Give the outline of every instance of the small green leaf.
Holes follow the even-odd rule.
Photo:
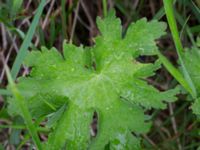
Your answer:
[[[192,105],[192,109],[195,114],[200,115],[200,98],[196,99],[194,103]]]
[[[147,22],[147,20],[148,19],[144,18],[140,20],[139,19],[136,23],[132,23],[129,27],[125,38],[124,40],[128,47],[129,45],[129,49],[133,50],[137,50],[141,51],[141,54],[144,55],[155,55],[156,53],[157,47],[155,41],[155,39],[157,39],[161,36],[165,34],[166,24],[163,22],[159,22],[156,20],[150,21],[152,22]]]

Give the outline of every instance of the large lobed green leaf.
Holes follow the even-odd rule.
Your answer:
[[[141,150],[139,138],[136,137],[141,133],[147,132],[150,124],[147,119],[148,118],[144,113],[144,109],[157,108],[165,108],[164,102],[174,101],[177,90],[170,90],[165,92],[161,92],[146,83],[145,78],[154,75],[154,71],[161,67],[158,61],[153,64],[144,64],[137,61],[138,55],[155,54],[157,49],[155,40],[164,34],[165,24],[160,22],[155,21],[147,22],[146,18],[131,24],[127,32],[126,36],[122,39],[121,24],[120,20],[116,18],[114,12],[110,12],[108,16],[104,19],[98,18],[97,22],[101,35],[95,38],[95,45],[89,48],[77,47],[71,44],[63,43],[63,56],[54,48],[48,50],[42,47],[41,51],[32,51],[27,58],[26,65],[32,68],[30,75],[19,79],[18,88],[29,104],[31,112],[34,118],[45,116],[60,110],[62,106],[67,105],[61,116],[49,137],[44,149],[53,150],[65,149],[74,150],[84,150],[88,149],[95,150],[101,150],[105,148],[113,150]],[[96,136],[91,134],[94,113],[97,113],[97,132]],[[17,114],[17,106],[15,106],[14,99],[10,99],[10,111]]]

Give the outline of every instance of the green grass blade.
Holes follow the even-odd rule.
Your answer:
[[[183,52],[183,48],[180,40],[178,31],[176,21],[174,16],[173,7],[172,0],[164,0],[164,6],[166,14],[170,29],[171,30],[174,41],[178,54],[182,54],[180,53]]]
[[[23,61],[27,54],[27,50],[30,45],[32,38],[34,34],[39,21],[41,15],[44,7],[45,5],[46,0],[42,0],[35,15],[30,27],[26,36],[21,46],[18,54],[15,60],[12,68],[11,73],[13,79],[16,79],[18,73],[20,69],[21,65],[23,62]]]
[[[188,25],[187,24],[187,20],[188,22],[189,16],[188,19],[187,18],[185,22],[184,20],[186,19],[183,19],[181,15],[175,10],[175,15],[177,19],[178,23],[182,25],[183,29],[185,28],[186,32],[187,33],[189,38],[192,43],[193,47],[194,46],[196,45],[195,41],[193,37],[193,35]]]
[[[21,30],[14,27],[8,27],[9,30],[12,31],[23,40],[24,40],[26,36],[24,32]],[[31,48],[35,48],[34,44],[31,42],[30,45]]]
[[[165,15],[165,11],[163,6],[158,12],[154,15],[153,20],[159,20]]]
[[[120,10],[119,11],[125,16],[128,17],[126,12],[126,8],[124,8],[124,7],[120,2],[116,2],[118,3],[115,3],[116,8]]]
[[[39,138],[37,134],[37,128],[36,128],[34,123],[33,123],[31,115],[28,109],[28,106],[27,106],[23,97],[18,90],[12,78],[9,70],[7,66],[5,66],[7,76],[11,91],[15,98],[16,102],[16,103],[19,107],[21,109],[20,111],[22,116],[29,131],[38,150],[42,150],[42,145]]]
[[[104,0],[102,1],[103,5],[103,11],[104,17],[107,16],[107,0]]]
[[[195,99],[196,97],[196,89],[190,76],[186,68],[182,59],[183,47],[181,41],[179,37],[179,35],[176,22],[174,15],[173,8],[173,0],[164,0],[163,3],[164,1],[164,6],[166,14],[170,29],[172,33],[172,35],[175,45],[180,62],[183,72],[183,74],[185,79],[188,83],[189,84],[191,89],[192,89],[192,95]]]
[[[197,5],[192,1],[194,0],[191,0],[191,3],[189,3],[189,6],[195,17],[198,21],[199,23],[200,21],[200,9],[198,3],[200,2],[197,0],[196,3],[197,1]]]
[[[160,8],[158,12],[153,16],[153,20],[160,20],[165,14],[165,10],[163,6],[162,8]],[[176,2],[176,0],[174,0],[173,4],[177,3]]]
[[[12,10],[11,11],[12,15],[16,15],[16,12],[17,14],[22,5],[23,1],[24,0],[13,0],[12,5]]]
[[[162,63],[170,73],[183,87],[192,95],[193,95],[193,92],[190,86],[183,76],[178,69],[175,68],[168,59],[164,56],[158,51],[158,55],[160,60],[161,60]]]
[[[67,39],[67,32],[66,34],[67,30],[67,26],[66,23],[67,25],[66,16],[67,18],[66,13],[66,7],[65,9],[66,0],[61,0],[61,9],[62,7],[61,11],[62,25],[62,30],[63,38],[66,39]]]
[[[0,125],[0,130],[2,127],[2,129],[6,128],[17,129],[26,130],[26,126],[24,125],[18,125],[14,124],[12,125]],[[38,126],[37,131],[44,132],[49,132],[49,129],[44,127],[39,127]]]

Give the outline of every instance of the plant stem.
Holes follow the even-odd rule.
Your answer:
[[[105,18],[107,15],[107,0],[103,0],[102,3],[103,1],[103,12]]]
[[[17,129],[26,130],[26,126],[24,125],[0,125],[0,129],[3,128],[8,128]],[[44,132],[49,132],[49,129],[47,128],[42,127],[38,127],[37,130],[37,131]]]
[[[163,0],[164,4],[164,6],[168,22],[172,35],[175,45],[177,53],[179,58],[183,73],[185,79],[188,83],[189,84],[191,89],[192,89],[192,94],[193,98],[196,98],[196,89],[190,76],[185,66],[182,58],[183,48],[179,35],[179,34],[176,22],[174,15],[173,8],[173,0]]]
[[[173,66],[169,60],[158,51],[157,52],[157,56],[158,54],[159,58],[163,64],[170,73],[183,87],[192,95],[193,95],[193,90],[192,90],[190,85],[189,84],[185,79],[183,75],[181,73],[177,68]]]
[[[34,123],[33,123],[31,115],[28,109],[28,107],[25,101],[23,96],[21,95],[16,86],[12,78],[9,70],[6,64],[4,64],[5,66],[7,76],[10,87],[11,90],[15,98],[16,102],[18,106],[19,109],[20,107],[20,114],[23,118],[33,140],[38,150],[42,150],[42,145],[38,136],[37,131],[37,130]]]
[[[66,28],[67,30],[66,23],[66,12],[65,8],[66,0],[61,0],[61,11],[62,25],[62,30],[63,38],[66,39],[67,39],[67,36],[66,31],[67,33]]]

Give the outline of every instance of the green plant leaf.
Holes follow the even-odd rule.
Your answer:
[[[197,99],[196,99],[192,106],[192,109],[195,114],[200,115],[200,98],[199,98]]]
[[[191,77],[191,79],[192,79],[197,90],[197,96],[199,97],[200,95],[200,66],[198,62],[199,62],[200,58],[200,49],[196,47],[194,47],[190,49],[185,49],[185,51],[183,55],[183,59],[185,63],[185,65]],[[200,102],[199,98],[198,98],[197,98],[192,106],[192,108],[194,112],[194,113],[199,114],[200,114]]]
[[[157,47],[155,41],[155,39],[157,39],[161,36],[165,34],[166,24],[163,22],[159,22],[156,20],[150,21],[152,22],[147,22],[147,20],[148,19],[144,18],[134,23],[132,23],[128,29],[127,34],[125,38],[126,44],[129,45],[130,49],[136,50],[140,50],[142,55],[155,55],[156,53]],[[132,42],[133,41],[135,42]]]
[[[148,22],[144,19],[138,21],[130,26],[125,37],[122,39],[121,24],[120,20],[116,18],[114,12],[110,12],[105,19],[98,18],[97,22],[101,35],[95,38],[95,45],[89,48],[77,47],[71,44],[63,43],[63,56],[54,48],[49,50],[43,47],[40,51],[32,51],[28,56],[26,60],[26,65],[32,68],[30,75],[27,77],[21,77],[17,86],[29,105],[30,110],[35,116],[39,116],[35,111],[44,116],[57,111],[66,104],[66,108],[57,123],[55,128],[51,133],[44,149],[52,150],[59,149],[67,149],[71,150],[78,149],[82,149],[101,150],[108,146],[111,150],[118,149],[136,149],[140,150],[140,140],[137,135],[148,131],[150,124],[144,112],[143,107],[148,108],[165,108],[163,101],[168,102],[174,101],[177,90],[172,90],[165,92],[160,92],[152,86],[147,84],[144,80],[147,77],[154,75],[154,71],[160,67],[160,61],[153,64],[144,64],[136,61],[136,57],[145,53],[149,54],[153,54],[157,48],[154,40],[158,38],[164,33],[165,25],[156,21]],[[93,121],[94,114],[96,114],[97,124],[97,131],[96,136],[92,134],[93,129],[91,125]],[[11,105],[15,106],[11,99],[10,101]],[[158,29],[161,32],[157,33]],[[17,110],[16,106],[14,109]]]

